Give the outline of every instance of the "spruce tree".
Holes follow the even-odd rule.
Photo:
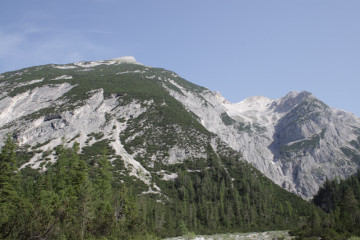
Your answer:
[[[346,229],[351,232],[355,229],[357,230],[359,226],[360,222],[360,212],[359,203],[357,199],[355,197],[354,192],[352,188],[347,188],[349,189],[346,189],[344,194],[342,203],[340,207],[341,211],[341,212],[340,216],[345,228]]]
[[[105,152],[97,162],[97,166],[95,166],[94,175],[94,191],[93,195],[94,209],[94,217],[92,223],[92,229],[96,235],[101,236],[108,236],[115,227],[116,218],[114,209],[113,204],[113,195],[114,195],[111,183],[112,175],[108,159],[107,159]]]
[[[0,158],[0,238],[2,239],[7,237],[15,232],[17,217],[17,210],[18,212],[20,198],[19,197],[18,182],[19,180],[16,171],[16,156],[15,152],[16,146],[12,140],[9,135],[1,151]]]

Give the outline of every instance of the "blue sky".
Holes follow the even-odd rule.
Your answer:
[[[0,72],[49,63],[66,63],[78,61],[108,59],[123,56],[135,56],[137,61],[149,66],[162,67],[174,71],[193,83],[218,91],[231,102],[238,102],[250,96],[261,95],[273,98],[281,97],[291,90],[306,90],[311,92],[330,106],[346,110],[360,116],[360,0],[354,0],[180,0],[52,0],[0,0]]]

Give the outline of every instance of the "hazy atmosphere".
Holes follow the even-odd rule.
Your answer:
[[[0,72],[10,71],[34,65],[108,59],[123,56],[133,56],[140,62],[146,65],[165,68],[174,71],[189,81],[218,91],[231,102],[238,102],[249,96],[261,95],[273,98],[279,98],[291,90],[301,91],[306,89],[329,105],[360,115],[359,99],[360,28],[359,1],[307,0],[241,1],[237,0],[221,1],[181,1],[157,0],[153,1],[137,0],[132,1],[100,0],[51,1],[39,0],[2,0],[0,4]]]

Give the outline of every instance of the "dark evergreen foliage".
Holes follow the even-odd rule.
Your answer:
[[[360,236],[360,171],[358,173],[345,180],[340,180],[336,179],[331,181],[327,179],[323,186],[320,189],[313,199],[313,203],[324,210],[326,212],[319,217],[319,215],[312,215],[302,227],[292,232],[292,234],[299,236],[299,239],[310,239],[316,237],[320,237],[323,239],[347,239],[352,236]]]
[[[209,148],[209,158],[205,160],[195,160],[171,166],[179,174],[175,181],[165,181],[157,178],[157,184],[162,188],[162,194],[141,194],[135,182],[125,177],[121,179],[106,157],[106,151],[101,155],[92,156],[77,154],[79,147],[76,143],[69,149],[59,145],[56,149],[57,161],[46,171],[42,172],[28,168],[17,172],[16,165],[15,145],[9,138],[1,152],[0,199],[1,216],[0,229],[0,239],[153,239],[160,237],[179,235],[189,232],[204,233],[239,231],[253,231],[277,229],[287,229],[292,226],[296,226],[299,221],[313,212],[311,205],[293,194],[287,192],[276,185],[247,163],[228,156],[219,156]],[[350,192],[348,202],[353,200]]]

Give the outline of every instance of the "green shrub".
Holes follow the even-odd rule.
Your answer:
[[[195,239],[195,233],[191,232],[187,232],[184,236],[184,239],[186,240],[190,240]]]
[[[360,240],[360,237],[355,236],[351,236],[353,237],[348,238],[348,240]]]

